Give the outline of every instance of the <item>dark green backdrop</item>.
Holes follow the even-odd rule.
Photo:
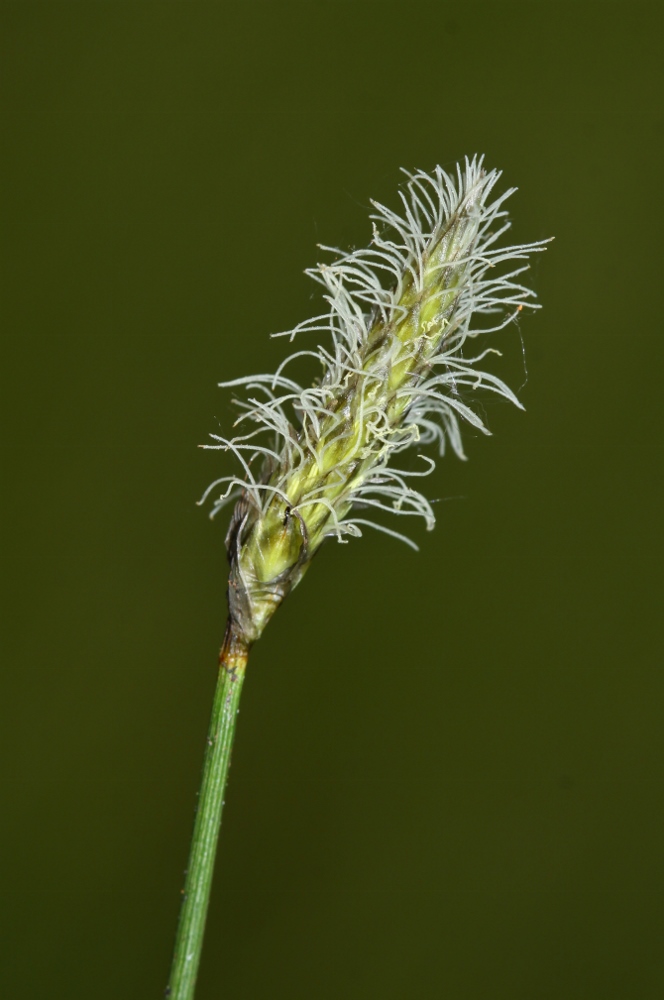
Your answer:
[[[17,1000],[160,997],[165,985],[225,610],[224,522],[211,524],[194,502],[222,462],[195,447],[233,417],[219,380],[274,367],[287,346],[266,336],[312,314],[314,287],[300,272],[319,258],[315,243],[366,244],[369,196],[395,204],[399,166],[431,168],[478,150],[520,190],[511,202],[517,240],[557,237],[530,274],[545,309],[521,322],[526,349],[525,415],[500,402],[488,408],[492,440],[466,434],[470,463],[445,458],[426,488],[448,499],[419,555],[380,535],[326,549],[254,650],[243,701],[200,985],[200,1000],[447,998],[454,1000],[659,1000],[664,994],[662,555],[661,533],[662,235],[662,20],[652,3],[342,3],[62,2],[2,4],[2,239],[4,631],[2,883],[2,995]],[[517,388],[524,380],[521,344],[514,328],[503,340],[502,374]]]

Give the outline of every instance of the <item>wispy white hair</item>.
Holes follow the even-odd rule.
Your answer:
[[[455,176],[438,167],[406,174],[399,213],[373,201],[373,236],[370,247],[346,253],[324,246],[334,259],[305,272],[322,286],[326,311],[274,336],[304,342],[271,373],[243,377],[220,383],[223,387],[244,388],[247,397],[239,402],[243,432],[231,438],[211,434],[215,443],[204,447],[232,451],[240,466],[239,473],[215,480],[204,493],[201,503],[219,486],[224,492],[213,502],[211,517],[240,494],[258,517],[265,516],[270,506],[279,503],[288,517],[300,517],[303,532],[310,509],[329,512],[319,537],[357,535],[368,524],[413,544],[408,538],[357,512],[384,511],[422,517],[430,530],[436,522],[430,502],[411,485],[413,479],[430,474],[436,462],[423,454],[426,467],[415,471],[399,468],[394,458],[409,445],[435,445],[441,456],[447,444],[463,459],[462,422],[489,433],[469,398],[478,388],[494,392],[521,407],[511,388],[480,365],[496,349],[477,345],[477,338],[499,331],[513,321],[524,307],[537,308],[534,292],[519,281],[531,253],[544,249],[542,241],[503,247],[496,245],[510,227],[504,204],[515,189],[493,196],[501,172],[484,170],[483,158],[475,156],[457,167]],[[305,356],[316,358],[322,373],[317,383],[305,387],[287,375],[290,362]],[[406,364],[412,359],[413,374],[389,393],[370,390],[372,385],[387,384],[394,366]],[[295,489],[294,471],[306,465],[320,469],[320,478],[298,479]],[[358,395],[350,423],[346,398],[351,386]],[[344,435],[350,444],[341,461],[334,460]],[[408,322],[414,330],[407,340],[395,331]],[[373,349],[380,328],[382,350]]]

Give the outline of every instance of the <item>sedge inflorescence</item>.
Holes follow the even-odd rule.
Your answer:
[[[306,272],[323,286],[327,311],[277,336],[296,338],[326,334],[327,344],[298,349],[272,373],[240,378],[220,385],[243,388],[252,395],[239,403],[241,433],[231,439],[212,434],[215,444],[204,446],[232,451],[241,466],[241,474],[221,477],[209,486],[200,503],[219,486],[225,491],[213,502],[212,517],[231,500],[237,500],[227,539],[230,563],[229,600],[231,621],[248,643],[257,639],[276,607],[302,576],[323,540],[329,536],[343,542],[369,525],[413,543],[405,536],[371,517],[376,510],[423,518],[429,530],[436,523],[431,504],[412,482],[434,469],[434,459],[424,454],[422,468],[402,469],[397,456],[409,447],[435,444],[442,456],[447,445],[464,458],[460,428],[463,422],[490,433],[468,400],[478,388],[494,392],[521,406],[505,382],[479,365],[495,348],[478,346],[477,338],[504,328],[524,307],[537,308],[532,291],[518,281],[532,252],[544,249],[541,242],[499,248],[498,241],[510,226],[504,204],[514,189],[492,196],[501,173],[484,169],[482,158],[474,157],[450,175],[438,166],[432,173],[408,172],[399,214],[374,201],[372,245],[346,254],[330,247],[334,260]],[[288,376],[289,362],[306,355],[315,358],[322,369],[317,381],[305,387]]]

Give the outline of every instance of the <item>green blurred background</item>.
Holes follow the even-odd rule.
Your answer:
[[[306,317],[316,308],[315,289],[301,271],[321,257],[314,244],[366,245],[370,196],[395,206],[399,166],[430,168],[478,151],[520,191],[510,202],[516,240],[557,237],[530,273],[544,310],[521,321],[528,365],[524,415],[501,401],[485,403],[493,439],[466,433],[469,463],[446,457],[426,487],[441,502],[434,534],[416,530],[420,554],[374,533],[345,547],[330,543],[254,649],[243,702],[198,995],[201,999],[418,998],[548,1000],[664,997],[663,728],[661,491],[663,22],[653,3],[342,3],[64,2],[2,4],[2,237],[4,633],[2,883],[2,994],[15,1000],[160,997],[165,986],[225,611],[224,518],[212,524],[194,501],[226,464],[195,447],[232,420],[231,395],[215,383],[276,365],[288,348],[266,336]],[[517,389],[526,379],[517,329],[503,335],[498,370]]]

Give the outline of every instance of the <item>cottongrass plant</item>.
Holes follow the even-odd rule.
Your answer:
[[[288,592],[298,584],[323,541],[328,537],[344,543],[370,526],[418,548],[409,537],[375,516],[420,517],[430,531],[436,523],[431,503],[412,483],[434,470],[434,459],[418,450],[432,444],[442,457],[447,446],[464,459],[461,431],[464,422],[486,434],[490,433],[471,402],[480,389],[495,393],[522,407],[510,387],[481,365],[497,349],[484,345],[484,337],[512,323],[524,308],[538,308],[532,291],[519,281],[531,254],[544,248],[541,242],[500,247],[499,242],[510,226],[504,204],[515,189],[493,195],[501,172],[485,170],[482,158],[473,157],[450,174],[437,166],[433,172],[407,173],[399,213],[373,201],[371,246],[348,253],[322,246],[334,259],[305,272],[323,287],[326,311],[277,336],[299,344],[274,372],[239,378],[220,385],[244,390],[235,437],[214,436],[207,447],[233,453],[239,472],[219,478],[208,487],[200,503],[213,496],[211,517],[235,502],[226,541],[230,566],[228,590],[229,614],[220,667],[168,995],[179,1000],[193,998],[235,723],[248,652]],[[302,356],[315,359],[319,378],[305,387],[289,376],[289,364]],[[406,469],[401,453],[416,446],[420,463]]]

